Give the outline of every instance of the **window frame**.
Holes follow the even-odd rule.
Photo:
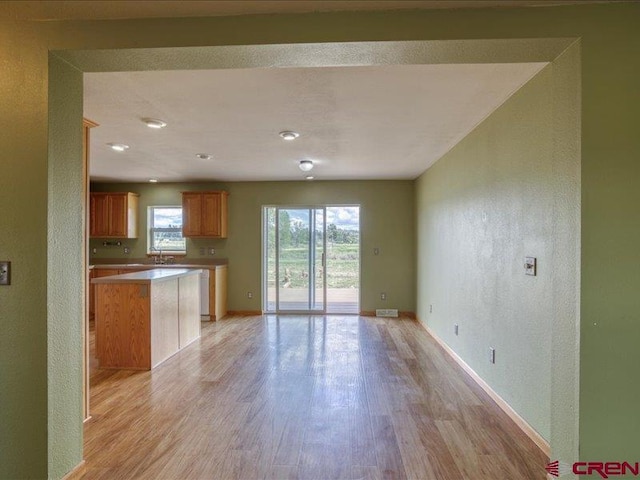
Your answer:
[[[182,213],[183,208],[182,205],[153,205],[147,207],[147,255],[159,255],[160,250],[164,256],[164,254],[177,255],[186,255],[186,237],[183,236],[183,225],[177,228],[163,227],[154,227],[155,213],[155,209],[177,209]],[[184,249],[178,250],[168,249],[155,247],[154,242],[154,232],[178,232],[184,241]]]

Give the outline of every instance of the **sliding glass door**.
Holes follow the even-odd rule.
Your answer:
[[[264,287],[265,310],[269,312],[284,313],[323,313],[326,309],[326,273],[325,269],[326,249],[326,207],[264,207],[263,216],[264,279],[263,283]]]

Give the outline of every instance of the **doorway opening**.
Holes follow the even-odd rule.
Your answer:
[[[359,217],[360,209],[359,205],[329,206],[263,206],[263,310],[268,313],[325,313],[358,314],[360,301],[360,226]]]

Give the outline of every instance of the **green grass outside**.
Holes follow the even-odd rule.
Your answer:
[[[355,244],[340,244],[327,242],[327,288],[358,288],[359,282],[359,246]],[[287,247],[282,249],[280,257],[280,280],[282,286],[287,280],[289,288],[305,288],[309,286],[308,257],[308,247]],[[275,261],[273,255],[269,257],[269,279],[275,279]],[[318,266],[316,274],[321,279],[320,258],[318,253]],[[269,286],[273,286],[272,281]]]

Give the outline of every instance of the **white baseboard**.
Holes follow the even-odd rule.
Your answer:
[[[503,399],[463,360],[459,356],[424,323],[419,320],[418,321],[428,333],[443,349],[497,404],[516,424],[549,458],[550,455],[550,444],[530,425]]]

